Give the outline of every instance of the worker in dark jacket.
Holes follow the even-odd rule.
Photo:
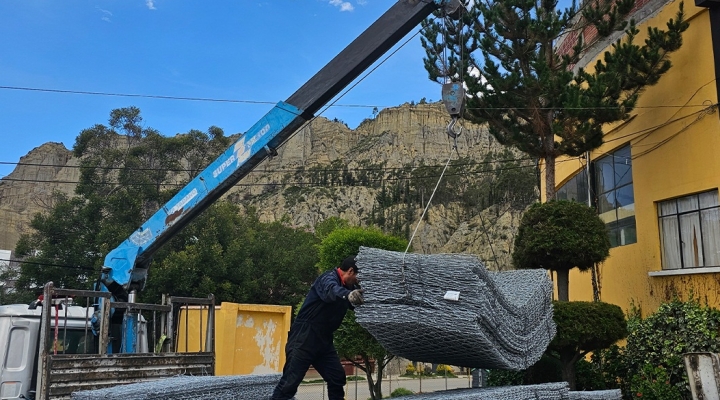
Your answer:
[[[290,330],[286,347],[286,359],[282,377],[273,393],[272,400],[288,400],[293,398],[310,365],[314,367],[327,383],[329,400],[344,400],[345,373],[333,344],[333,333],[340,325],[348,309],[363,303],[362,292],[357,286],[357,267],[353,256],[342,261],[340,266],[324,273],[315,280]]]

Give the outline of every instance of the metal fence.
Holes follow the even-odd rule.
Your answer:
[[[42,301],[42,319],[38,344],[37,392],[38,400],[68,398],[73,391],[90,390],[127,383],[173,376],[180,374],[197,375],[212,375],[214,371],[214,298],[201,299],[178,297],[168,297],[161,305],[130,302],[111,302],[109,292],[55,288],[51,282],[45,285]],[[179,334],[184,333],[187,338],[188,326],[178,326],[178,315],[181,309],[185,310],[193,306],[205,313],[206,330],[199,333],[200,340],[198,351],[187,351],[187,340],[183,341],[186,348],[178,349],[182,345]],[[93,335],[91,319],[96,310],[101,317],[97,336]],[[122,352],[124,346],[132,341],[135,352]],[[112,324],[111,308],[115,310],[115,320]]]

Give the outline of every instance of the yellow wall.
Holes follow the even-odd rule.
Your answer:
[[[285,354],[284,350],[291,321],[291,307],[286,306],[223,303],[215,309],[215,346],[216,360],[215,375],[235,375],[277,373],[281,372],[285,361]],[[187,348],[191,351],[198,351],[202,342],[200,336],[201,332],[205,336],[207,321],[207,310],[202,315],[202,330],[200,321],[201,317],[200,309],[190,308],[186,330],[185,310],[182,311],[178,325],[178,351],[185,351],[187,338]]]
[[[619,305],[626,311],[633,304],[640,306],[644,314],[654,311],[660,303],[669,299],[676,293],[685,298],[690,291],[713,306],[720,306],[720,273],[689,274],[674,276],[649,276],[650,271],[662,271],[660,241],[656,202],[672,198],[718,188],[720,184],[720,120],[717,112],[711,114],[700,111],[706,106],[717,103],[709,14],[707,9],[695,7],[692,2],[685,2],[685,11],[691,27],[683,34],[683,47],[670,57],[674,67],[662,77],[657,85],[647,88],[641,96],[631,120],[606,129],[605,144],[590,155],[593,160],[629,143],[631,147],[637,235],[637,243],[611,249],[610,256],[600,268],[601,286],[601,300]],[[570,300],[592,300],[591,274],[572,270],[570,276]],[[679,2],[669,2],[658,15],[638,24],[641,34],[637,39],[640,44],[649,25],[664,28],[667,21],[675,16]],[[558,187],[579,171],[584,162],[572,161],[557,163],[556,182]],[[688,107],[658,107],[684,104]]]

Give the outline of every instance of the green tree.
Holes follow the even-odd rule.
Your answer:
[[[562,379],[569,383],[571,390],[576,390],[576,363],[589,353],[595,351],[607,348],[619,340],[627,337],[627,326],[623,312],[618,306],[601,302],[554,302],[553,318],[557,326],[557,334],[549,345],[547,354],[558,359],[561,363]]]
[[[81,198],[69,198],[56,192],[53,196],[52,208],[45,214],[37,214],[32,218],[30,226],[35,233],[22,235],[15,248],[16,257],[23,259],[15,285],[17,291],[28,293],[41,292],[45,283],[52,281],[56,287],[77,289],[86,288],[98,277],[100,270],[98,258],[102,246],[94,239],[100,233],[101,217],[92,206],[88,206]]]
[[[304,296],[317,274],[317,245],[319,241],[314,235],[303,230],[287,227],[278,222],[262,223],[251,209],[247,215],[241,215],[239,207],[227,201],[220,201],[201,214],[183,233],[185,245],[183,249],[171,252],[157,264],[150,275],[145,295],[154,299],[165,293],[181,296],[205,297],[209,293],[214,293],[218,301],[227,301],[243,303],[294,305]]]
[[[322,240],[332,232],[335,230],[349,227],[349,223],[348,221],[338,217],[332,216],[319,223],[315,227],[315,234],[318,239]]]
[[[456,22],[441,18],[440,14],[423,22],[422,43],[426,53],[425,66],[431,80],[443,83],[450,79],[464,81],[469,96],[464,116],[475,123],[488,123],[490,132],[500,143],[510,145],[545,162],[546,198],[553,199],[555,195],[555,159],[561,155],[577,156],[600,146],[603,141],[603,125],[628,118],[644,88],[657,82],[671,66],[668,55],[682,46],[682,33],[688,28],[681,3],[678,15],[667,23],[667,31],[649,27],[647,40],[640,44],[635,42],[638,31],[633,22],[625,21],[634,5],[634,0],[603,1],[591,0],[582,3],[582,7],[557,8],[558,0],[535,1],[517,0],[464,0],[467,9]],[[624,31],[624,36],[591,68],[573,70],[590,47],[617,31]],[[562,55],[555,50],[558,40],[563,37],[579,37],[574,46]],[[597,28],[597,40],[586,44],[576,32],[588,26]]]
[[[608,257],[610,245],[605,225],[592,208],[580,203],[565,201],[551,201],[546,203],[535,203],[526,211],[521,220],[515,242],[512,256],[515,267],[524,269],[542,268],[554,271],[557,275],[558,300],[568,302],[569,270],[576,268],[585,271]]]
[[[351,361],[355,366],[365,372],[372,400],[382,399],[382,378],[384,369],[394,356],[386,352],[384,348],[361,326],[356,322],[354,311],[349,311],[334,336],[334,343],[339,355],[344,358]],[[360,246],[370,247],[394,251],[403,251],[408,243],[403,239],[387,235],[376,229],[351,227],[337,229],[328,234],[319,245],[320,260],[318,265],[321,270],[326,270],[340,264],[343,259],[358,253]],[[377,368],[372,368],[374,362]]]

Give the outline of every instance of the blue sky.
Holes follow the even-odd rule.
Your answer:
[[[155,128],[167,137],[193,129],[205,131],[212,125],[220,126],[227,135],[245,131],[271,108],[273,104],[250,104],[87,95],[10,89],[23,88],[272,102],[286,99],[393,4],[396,0],[219,0],[203,1],[155,0],[2,0],[0,4],[0,87],[0,156],[0,162],[16,162],[35,147],[47,142],[61,142],[70,150],[79,131],[97,124],[107,124],[111,109],[132,106],[141,108],[145,126]],[[336,104],[343,105],[367,105],[371,108],[333,107],[322,115],[331,118],[339,118],[353,128],[372,115],[372,106],[385,107],[423,98],[440,99],[440,86],[429,81],[422,65],[423,51],[416,36]],[[0,164],[0,177],[9,174],[15,166]]]

